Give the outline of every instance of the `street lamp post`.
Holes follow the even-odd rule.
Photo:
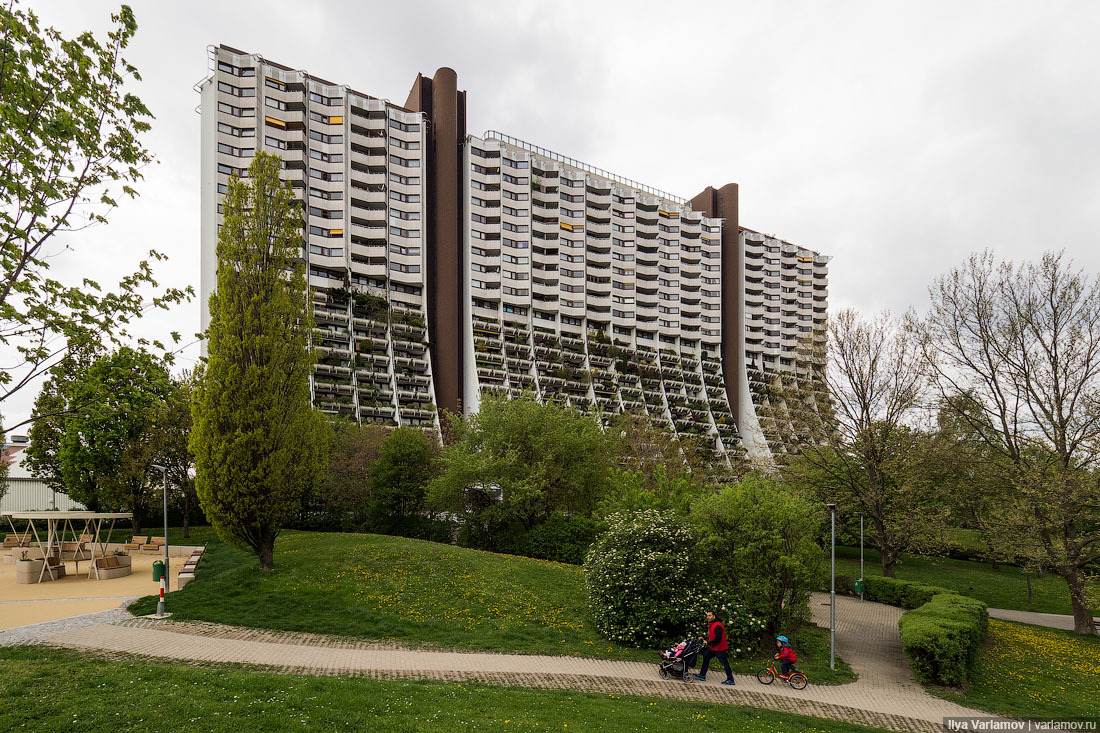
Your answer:
[[[827,504],[827,508],[830,510],[831,522],[831,580],[830,603],[830,669],[835,670],[835,631],[836,627],[835,618],[835,605],[836,601],[835,584],[835,522],[836,504]]]
[[[165,616],[164,595],[164,587],[168,584],[169,572],[169,557],[167,503],[167,470],[164,466],[153,464],[152,468],[160,470],[162,474],[163,484],[163,511],[164,533],[165,544],[164,545],[164,575],[162,579],[162,590],[158,604],[156,616]]]
[[[864,574],[864,515],[861,511],[860,516],[860,596],[862,601],[864,598],[864,592],[863,588]]]

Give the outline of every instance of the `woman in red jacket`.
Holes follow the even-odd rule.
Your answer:
[[[696,680],[705,681],[709,663],[712,658],[717,658],[724,668],[727,679],[720,684],[731,686],[735,684],[727,655],[728,645],[727,636],[723,625],[718,619],[714,612],[708,611],[706,616],[708,624],[707,648],[704,652],[700,673],[695,675]]]
[[[779,649],[778,653],[773,657],[777,660],[781,662],[781,678],[786,679],[789,675],[797,658],[789,641],[786,636],[778,636],[776,639],[776,644]]]

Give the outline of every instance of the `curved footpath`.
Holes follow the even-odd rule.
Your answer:
[[[396,644],[373,643],[309,634],[275,632],[197,622],[176,622],[137,618],[120,609],[0,632],[0,645],[38,643],[110,655],[127,654],[197,663],[243,663],[286,673],[365,676],[380,679],[428,679],[556,689],[746,705],[851,722],[898,731],[941,731],[944,716],[988,716],[927,694],[914,679],[903,657],[897,624],[901,609],[839,596],[837,608],[837,652],[861,678],[854,683],[831,686],[813,685],[798,693],[777,682],[765,687],[749,676],[738,675],[736,688],[720,686],[721,671],[705,683],[686,684],[677,680],[659,680],[656,664],[563,657],[412,650]],[[815,623],[828,626],[828,595],[815,593],[812,604]]]

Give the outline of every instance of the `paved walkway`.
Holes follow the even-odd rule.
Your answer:
[[[898,731],[940,731],[943,717],[981,714],[927,694],[913,678],[903,657],[897,627],[900,609],[841,596],[837,606],[837,652],[861,677],[854,683],[833,686],[813,685],[799,693],[778,682],[764,687],[754,677],[738,675],[736,688],[719,686],[722,675],[712,673],[709,682],[692,684],[657,679],[657,664],[577,658],[410,650],[395,644],[373,643],[317,635],[274,632],[197,622],[173,622],[129,617],[123,610],[63,621],[0,633],[0,644],[36,642],[109,654],[126,654],[199,663],[245,663],[285,673],[364,676],[381,679],[420,678],[659,697],[752,706],[852,722]],[[815,622],[828,625],[828,595],[815,594],[812,602]],[[11,641],[4,637],[21,632],[21,641]]]
[[[988,613],[993,618],[1049,627],[1052,628],[1072,631],[1074,627],[1074,619],[1072,615],[1067,615],[989,608]],[[1094,619],[1094,623],[1100,630],[1100,616]]]

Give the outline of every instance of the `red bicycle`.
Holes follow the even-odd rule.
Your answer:
[[[792,667],[791,673],[785,677],[777,672],[773,661],[769,667],[761,670],[756,675],[759,682],[763,684],[771,684],[776,678],[785,681],[791,687],[796,690],[802,690],[808,685],[808,679],[805,674]]]

